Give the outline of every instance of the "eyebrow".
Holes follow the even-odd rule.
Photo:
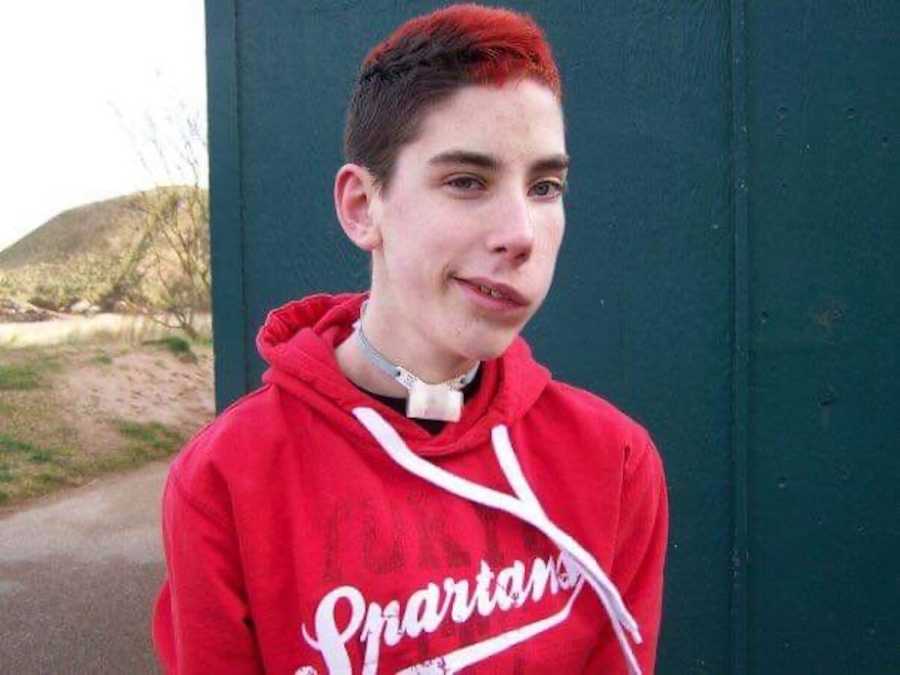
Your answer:
[[[502,161],[490,155],[466,150],[451,150],[437,154],[428,160],[428,165],[455,165],[464,164],[495,171],[504,166]],[[561,171],[569,168],[570,158],[565,154],[558,154],[536,160],[529,167],[530,173],[556,170]]]

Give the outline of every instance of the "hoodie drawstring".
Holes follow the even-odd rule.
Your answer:
[[[373,409],[365,407],[353,408],[354,414],[395,462],[411,473],[457,496],[510,514],[534,526],[576,561],[585,578],[594,590],[609,616],[631,675],[641,675],[641,670],[623,630],[628,630],[636,645],[642,642],[636,621],[628,611],[616,587],[603,571],[594,557],[573,538],[548,518],[526,480],[513,450],[506,425],[497,425],[492,430],[492,443],[500,466],[518,499],[453,474],[420,457],[410,450],[394,428]]]

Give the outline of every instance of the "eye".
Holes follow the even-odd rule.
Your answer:
[[[463,191],[470,192],[472,187],[475,186],[480,185],[480,181],[474,177],[470,176],[458,176],[447,181],[448,185],[459,188]]]
[[[563,195],[566,191],[566,184],[557,181],[545,180],[547,181],[542,181],[536,184],[533,189],[537,189],[537,196],[544,197],[555,195]]]

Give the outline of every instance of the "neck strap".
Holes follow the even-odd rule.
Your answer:
[[[400,366],[391,362],[373,347],[364,334],[362,320],[368,301],[367,299],[361,306],[360,319],[355,322],[354,326],[362,351],[370,362],[410,391],[420,382],[426,384],[411,372]],[[467,373],[449,380],[429,386],[443,386],[456,391],[461,390],[471,383],[477,373],[481,362],[477,362]]]

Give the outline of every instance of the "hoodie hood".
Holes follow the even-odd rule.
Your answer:
[[[362,304],[368,297],[368,293],[320,294],[289,302],[269,313],[256,338],[257,350],[269,367],[263,375],[263,382],[279,387],[330,415],[342,410],[354,427],[353,409],[363,406],[373,408],[393,426],[401,436],[414,444],[417,454],[436,455],[462,451],[489,441],[492,428],[499,424],[512,425],[525,414],[537,400],[551,379],[549,371],[533,359],[530,348],[522,337],[518,336],[501,356],[482,363],[482,379],[478,390],[464,406],[460,421],[446,424],[439,434],[433,436],[415,422],[357,388],[340,370],[334,354],[335,348],[353,333],[353,324],[359,317]]]

